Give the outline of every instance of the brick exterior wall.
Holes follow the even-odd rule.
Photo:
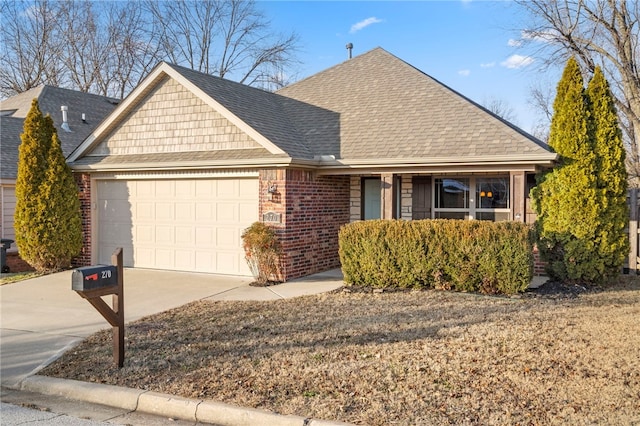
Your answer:
[[[83,244],[80,255],[72,259],[72,266],[75,267],[86,266],[91,265],[91,182],[90,175],[85,173],[75,173],[74,176],[78,186],[82,220]]]
[[[349,178],[341,176],[318,176],[312,171],[296,169],[287,170],[264,170],[260,172],[260,217],[269,212],[280,214],[281,222],[271,224],[276,229],[285,254],[283,261],[283,279],[288,280],[331,269],[340,266],[338,251],[338,232],[341,226],[349,222]],[[277,193],[269,196],[266,191],[269,185],[277,185]]]

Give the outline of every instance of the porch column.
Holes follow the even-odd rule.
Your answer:
[[[395,183],[394,174],[387,173],[381,175],[381,219],[392,219],[396,218],[396,210],[395,206],[396,194],[397,189],[394,184]]]
[[[510,174],[510,189],[511,211],[511,221],[524,222],[525,220],[525,216],[526,182],[525,173],[522,171],[512,171]]]

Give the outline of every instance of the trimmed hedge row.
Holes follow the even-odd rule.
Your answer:
[[[524,291],[531,281],[533,274],[533,241],[530,226],[515,222],[496,222],[437,219],[414,221],[392,220],[379,220],[355,222],[342,227],[339,234],[339,252],[345,284],[378,288],[394,287],[405,288],[432,288],[491,294],[511,294]]]

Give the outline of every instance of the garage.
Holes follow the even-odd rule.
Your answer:
[[[212,178],[208,179],[99,179],[95,181],[96,197],[95,217],[97,240],[94,246],[97,250],[99,263],[110,263],[111,253],[118,247],[123,247],[125,266],[134,267],[250,276],[250,271],[245,262],[241,239],[242,231],[258,219],[258,178]]]

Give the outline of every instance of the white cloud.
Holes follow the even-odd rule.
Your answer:
[[[510,69],[516,69],[524,67],[531,65],[534,61],[533,57],[518,55],[519,54],[514,54],[500,64],[503,66]]]
[[[491,68],[495,66],[495,60],[494,62],[484,63],[480,64],[480,67],[483,68]]]
[[[467,69],[463,69],[465,70],[460,70],[459,69],[458,74],[464,77],[466,77],[470,75],[471,71]]]
[[[520,40],[513,39],[509,39],[507,45],[511,47],[518,47],[522,45],[522,41]]]
[[[553,30],[538,31],[526,30],[521,31],[522,39],[527,40],[532,40],[540,42],[551,43],[555,41],[558,37],[558,33]]]
[[[384,21],[375,17],[369,17],[351,26],[350,33],[352,34],[370,25],[383,22]]]

